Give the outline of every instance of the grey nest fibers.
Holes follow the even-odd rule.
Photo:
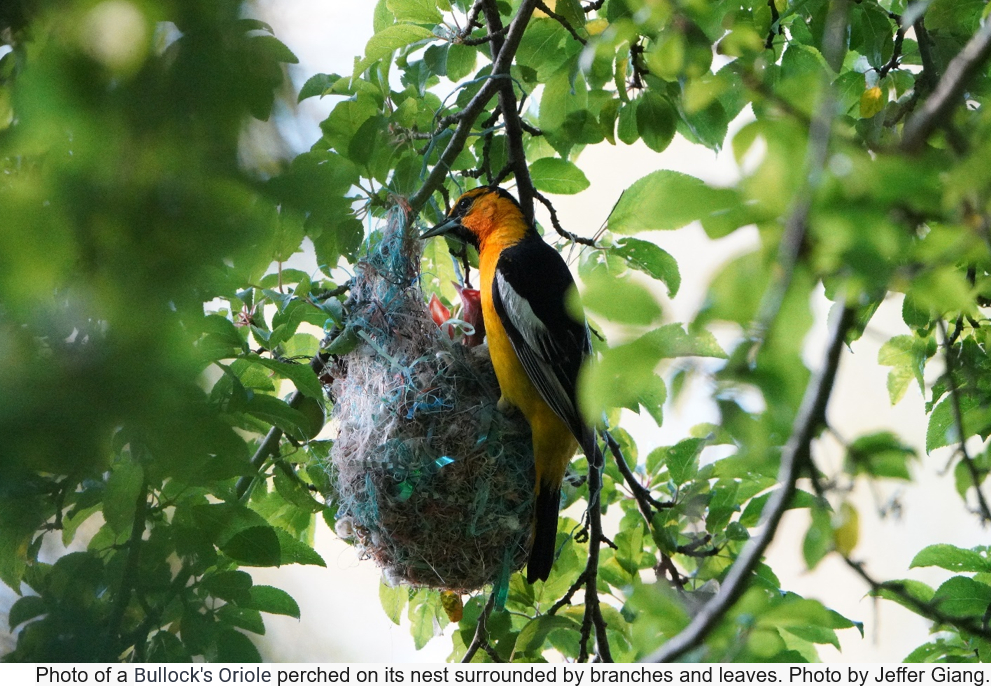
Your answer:
[[[485,346],[469,348],[442,332],[430,316],[419,281],[422,246],[403,209],[394,208],[383,232],[370,240],[366,256],[357,264],[348,305],[348,334],[359,339],[358,346],[340,358],[333,372],[334,418],[339,432],[329,458],[338,505],[338,533],[384,568],[387,581],[466,592],[505,579],[524,564],[531,527],[534,480],[530,429],[521,415],[508,416],[495,409],[500,392]]]

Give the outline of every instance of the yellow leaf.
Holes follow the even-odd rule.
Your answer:
[[[849,556],[858,543],[859,537],[859,515],[856,509],[848,503],[844,502],[841,506],[834,521],[833,537],[835,549],[844,556]]]
[[[589,34],[593,36],[601,34],[609,25],[608,20],[601,18],[597,18],[587,22],[586,27],[585,27]]]
[[[863,93],[860,100],[860,114],[861,118],[870,118],[882,111],[886,103],[886,97],[879,85],[874,87],[866,89]]]
[[[450,621],[454,624],[461,621],[463,614],[463,603],[460,595],[452,591],[441,591],[441,603]]]

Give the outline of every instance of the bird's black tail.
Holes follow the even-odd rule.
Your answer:
[[[535,506],[535,516],[534,537],[527,565],[527,582],[531,584],[538,580],[546,581],[550,573],[554,561],[556,546],[556,539],[561,491],[560,486],[553,488],[546,484],[541,484],[540,490],[537,496]]]

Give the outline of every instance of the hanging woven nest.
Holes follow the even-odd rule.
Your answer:
[[[431,317],[418,281],[423,244],[407,225],[407,212],[395,207],[382,234],[370,240],[366,256],[357,264],[348,305],[348,334],[361,340],[356,348],[339,359],[333,374],[334,418],[339,432],[329,458],[339,510],[337,532],[384,568],[387,580],[466,592],[503,579],[524,564],[531,527],[534,480],[530,429],[521,415],[506,415],[496,410],[499,389],[485,346],[470,348],[443,332]]]

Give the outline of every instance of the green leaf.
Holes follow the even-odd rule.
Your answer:
[[[667,448],[657,448],[664,451],[664,462],[668,469],[668,473],[675,484],[680,485],[692,479],[698,472],[700,453],[707,443],[707,439],[697,438],[690,438],[681,441],[675,445]]]
[[[246,566],[279,566],[282,562],[282,555],[279,539],[274,528],[270,526],[257,526],[243,529],[232,536],[227,542],[220,546],[221,550],[229,557]]]
[[[912,600],[922,604],[928,604],[933,600],[934,590],[926,584],[917,580],[905,579],[885,582],[876,592],[872,591],[871,595],[895,602],[914,612],[918,612],[918,606]]]
[[[938,448],[958,443],[974,435],[980,435],[986,438],[991,426],[991,408],[982,406],[981,402],[975,395],[958,393],[957,395],[947,394],[931,413],[926,436],[926,451],[930,452]],[[954,406],[954,396],[958,399],[963,431],[962,437],[956,420],[956,410]]]
[[[530,21],[520,42],[516,57],[518,64],[535,70],[537,81],[545,83],[556,73],[562,70],[566,63],[580,51],[581,46],[571,38],[564,28],[555,20],[545,17],[538,17]]]
[[[547,157],[536,160],[529,168],[534,186],[539,190],[554,194],[576,194],[589,187],[589,182],[583,172],[574,164],[561,158]]]
[[[631,145],[639,139],[639,133],[637,125],[636,113],[638,100],[634,100],[624,104],[619,111],[618,117],[617,134],[619,140],[628,145]]]
[[[105,493],[103,511],[104,518],[114,532],[122,533],[130,529],[137,503],[137,498],[141,492],[144,479],[144,472],[140,465],[128,460],[122,460],[115,465],[109,476]]]
[[[661,315],[661,308],[648,289],[629,278],[620,278],[613,276],[603,269],[597,269],[583,277],[585,289],[581,300],[587,309],[599,313],[611,321],[637,325],[648,325],[658,320]]]
[[[441,627],[439,621],[442,617],[446,622],[446,615],[440,601],[440,593],[435,590],[418,590],[410,600],[408,615],[411,623],[411,631],[416,649],[420,650],[436,635]]]
[[[204,334],[202,338],[195,343],[197,348],[206,360],[216,360],[235,357],[241,353],[246,347],[246,341],[234,324],[228,318],[212,313],[204,318],[202,327]]]
[[[619,234],[635,234],[644,231],[677,229],[697,220],[705,221],[736,206],[740,201],[734,190],[712,188],[699,179],[682,173],[666,170],[659,170],[639,179],[623,193],[607,220],[609,229]]]
[[[292,381],[298,390],[305,395],[319,400],[323,399],[323,389],[313,369],[307,364],[298,364],[283,362],[254,354],[245,357],[252,362],[263,366]]]
[[[833,548],[833,529],[831,521],[831,515],[825,508],[813,507],[811,514],[811,522],[803,541],[802,550],[806,565],[809,570],[814,569],[818,564]]]
[[[265,631],[264,622],[259,611],[252,609],[242,607],[232,603],[229,603],[219,608],[217,615],[218,620],[223,624],[245,630],[260,635],[264,635]]]
[[[324,510],[323,504],[315,500],[309,489],[297,476],[290,476],[280,470],[275,475],[273,480],[276,490],[287,502],[295,507],[305,511],[315,513]]]
[[[216,661],[222,663],[261,663],[262,659],[256,647],[246,635],[233,629],[223,629],[217,633],[216,644]]]
[[[240,603],[242,606],[263,612],[288,616],[299,619],[301,614],[298,604],[291,595],[281,589],[265,585],[257,585],[250,588],[248,601]]]
[[[233,571],[219,572],[204,577],[200,585],[214,597],[234,602],[238,602],[249,597],[249,590],[252,586],[252,579],[249,573],[238,570]]]
[[[876,69],[882,68],[893,50],[893,40],[894,28],[893,23],[886,12],[876,5],[866,4],[859,4],[853,11],[853,18],[851,25],[850,47],[866,57],[870,65]]]
[[[278,39],[271,35],[255,35],[250,38],[252,47],[268,58],[278,62],[298,65],[299,61],[295,54],[283,43]]]
[[[991,561],[976,551],[963,549],[949,544],[934,544],[923,549],[915,556],[910,564],[910,568],[933,566],[955,572],[991,572]]]
[[[668,295],[673,298],[677,294],[681,281],[680,274],[676,260],[668,253],[653,243],[630,237],[626,237],[619,240],[611,249],[611,253],[616,254],[623,258],[630,267],[645,273],[653,278],[663,282],[668,287]]]
[[[643,335],[639,340],[641,344],[648,346],[658,358],[667,358],[695,356],[725,359],[727,356],[711,332],[700,328],[686,331],[681,324],[674,323],[662,326]]]
[[[982,617],[991,605],[991,587],[968,577],[958,576],[949,579],[936,589],[932,601],[940,610],[950,615],[958,617]]]
[[[309,436],[311,425],[310,420],[297,410],[291,407],[285,402],[273,396],[260,393],[255,393],[246,404],[245,409],[248,413],[267,423],[277,427],[298,440],[306,440]]]
[[[297,101],[301,102],[305,99],[316,96],[321,97],[325,94],[342,78],[336,74],[314,74],[308,79],[300,90]]]
[[[641,97],[636,109],[636,117],[637,129],[640,137],[648,147],[657,152],[663,152],[671,142],[677,129],[677,113],[668,100],[649,90]]]
[[[435,0],[386,0],[386,5],[397,21],[421,24],[437,24],[441,22],[442,18],[441,12],[437,9]]]
[[[553,615],[543,614],[525,624],[518,635],[515,644],[514,653],[520,655],[535,654],[539,655],[543,649],[548,635],[552,630],[563,629],[577,630],[581,626],[573,618],[561,615]]]
[[[391,586],[384,581],[384,579],[380,581],[379,590],[379,596],[382,607],[389,619],[396,625],[400,625],[403,611],[409,599],[409,590],[401,585]]]
[[[748,528],[756,526],[760,521],[765,506],[773,493],[772,491],[751,499],[746,506],[740,518],[740,524]],[[815,495],[801,490],[796,490],[786,508],[791,509],[810,508],[823,503]]]
[[[852,473],[885,478],[911,479],[907,463],[916,456],[915,449],[902,443],[898,436],[890,432],[879,432],[860,437],[849,445],[847,457]]]
[[[356,78],[375,62],[390,55],[394,51],[405,47],[416,42],[434,37],[433,31],[413,24],[393,24],[376,33],[366,44],[365,58],[361,60],[356,60],[353,75]]]
[[[478,52],[475,47],[462,44],[453,44],[449,46],[447,61],[447,77],[453,82],[458,83],[472,73],[475,68]]]
[[[916,380],[922,392],[925,393],[924,371],[926,362],[932,354],[931,350],[930,339],[921,339],[915,336],[901,335],[892,338],[882,345],[878,354],[878,364],[893,367],[888,376],[887,385],[890,400],[893,405],[901,400],[912,380]]]
[[[156,633],[151,639],[151,648],[148,654],[149,661],[156,663],[187,663],[192,662],[192,657],[187,649],[176,635],[167,630],[163,630]]]
[[[280,550],[280,564],[299,564],[326,567],[326,563],[320,555],[309,545],[297,539],[281,528],[276,528],[275,531]]]
[[[20,598],[11,606],[8,615],[8,623],[11,633],[21,624],[49,612],[47,604],[40,596],[34,595],[28,595]]]

